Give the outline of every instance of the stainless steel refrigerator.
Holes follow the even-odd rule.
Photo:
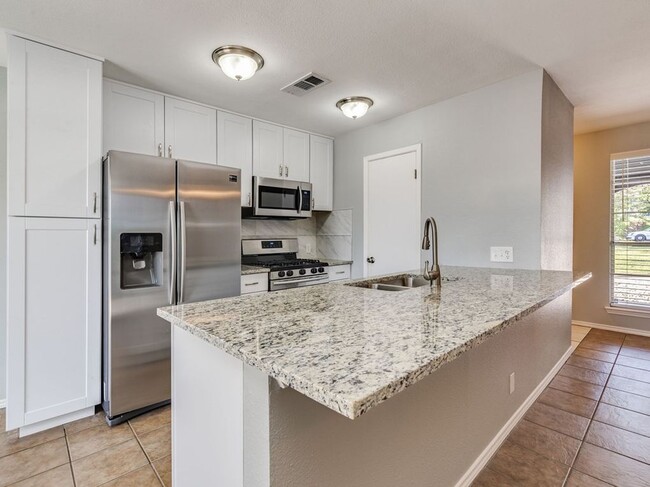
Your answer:
[[[168,402],[171,396],[170,341],[170,326],[156,315],[156,309],[163,306],[240,295],[240,218],[240,170],[213,165],[114,151],[110,151],[104,161],[103,356],[103,405],[109,424],[116,424]]]

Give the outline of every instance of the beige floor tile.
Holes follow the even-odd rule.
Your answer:
[[[41,444],[64,437],[64,432],[62,427],[57,427],[27,436],[19,439],[18,430],[14,430],[7,432],[0,433],[0,458]]]
[[[67,463],[69,460],[66,443],[64,438],[60,438],[55,440],[0,458],[0,486],[5,486],[33,476]]]
[[[128,424],[124,423],[113,427],[105,425],[96,426],[91,428],[87,428],[67,436],[71,459],[76,460],[112,446],[122,443],[130,439],[135,438]]]
[[[129,421],[136,434],[139,435],[149,432],[171,423],[171,406],[166,406],[135,418]]]
[[[171,455],[169,456],[153,462],[154,467],[165,487],[172,487],[172,466]]]
[[[143,467],[102,485],[101,487],[160,487],[162,485],[153,469],[150,465],[148,465]]]
[[[150,432],[137,436],[145,452],[151,461],[165,457],[171,454],[171,426],[170,424]]]
[[[102,411],[92,416],[84,418],[65,424],[64,427],[67,435],[73,433],[89,428],[103,425],[108,426],[105,420],[105,413]]]
[[[0,431],[5,431],[6,429],[5,416],[6,418],[6,408],[0,408]]]
[[[65,464],[12,485],[11,487],[74,487],[74,483],[70,464]]]
[[[106,449],[72,462],[75,481],[77,487],[95,487],[124,475],[130,472],[146,465],[148,462],[146,457],[135,438],[123,443]]]

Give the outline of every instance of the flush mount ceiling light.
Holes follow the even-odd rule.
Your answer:
[[[373,100],[367,97],[357,96],[343,98],[337,102],[336,105],[343,113],[346,116],[353,119],[359,118],[365,115],[370,107],[374,104]]]
[[[241,46],[230,45],[220,47],[212,52],[212,60],[218,65],[227,76],[238,81],[249,79],[264,65],[264,60],[259,54],[251,49]]]

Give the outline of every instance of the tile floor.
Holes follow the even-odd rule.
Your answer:
[[[478,487],[513,487],[650,486],[650,338],[636,336],[574,326],[572,330],[573,354],[509,436],[472,485]],[[125,487],[171,487],[171,408],[165,407],[111,429],[104,422],[103,413],[20,439],[15,431],[0,434],[0,486],[40,487],[98,486]],[[4,410],[0,410],[0,425],[4,427]]]
[[[650,486],[650,338],[581,327],[573,327],[574,352],[557,375],[517,425],[474,482],[474,487],[525,487],[529,486],[586,487],[614,486],[621,487],[639,487]]]
[[[33,487],[171,487],[171,410],[169,406],[151,412],[118,426],[111,428],[106,425],[103,413],[23,438],[18,438],[17,431],[4,432],[4,409],[0,410],[0,466],[0,486]]]

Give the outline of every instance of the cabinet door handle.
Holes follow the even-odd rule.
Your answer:
[[[94,229],[93,244],[96,245],[97,245],[97,224],[94,224]]]
[[[343,274],[346,272],[344,271],[336,271],[335,274]]]
[[[172,158],[172,145],[169,145],[168,148],[168,157],[171,158]]]
[[[249,207],[250,205],[251,207],[252,202],[251,201],[252,198],[251,193],[248,193],[247,203]]]
[[[285,177],[288,177],[289,175],[289,170],[288,166],[285,165]]]
[[[94,192],[93,195],[93,213],[97,213],[97,192]]]
[[[158,145],[158,156],[161,157],[163,156],[163,145],[164,144],[160,143]]]
[[[315,207],[315,198],[312,198],[312,209],[316,208]]]
[[[279,176],[282,177],[283,173],[283,166],[281,163],[279,166]]]
[[[247,283],[243,284],[246,286],[252,286],[259,285],[260,283],[258,280],[257,282]]]

